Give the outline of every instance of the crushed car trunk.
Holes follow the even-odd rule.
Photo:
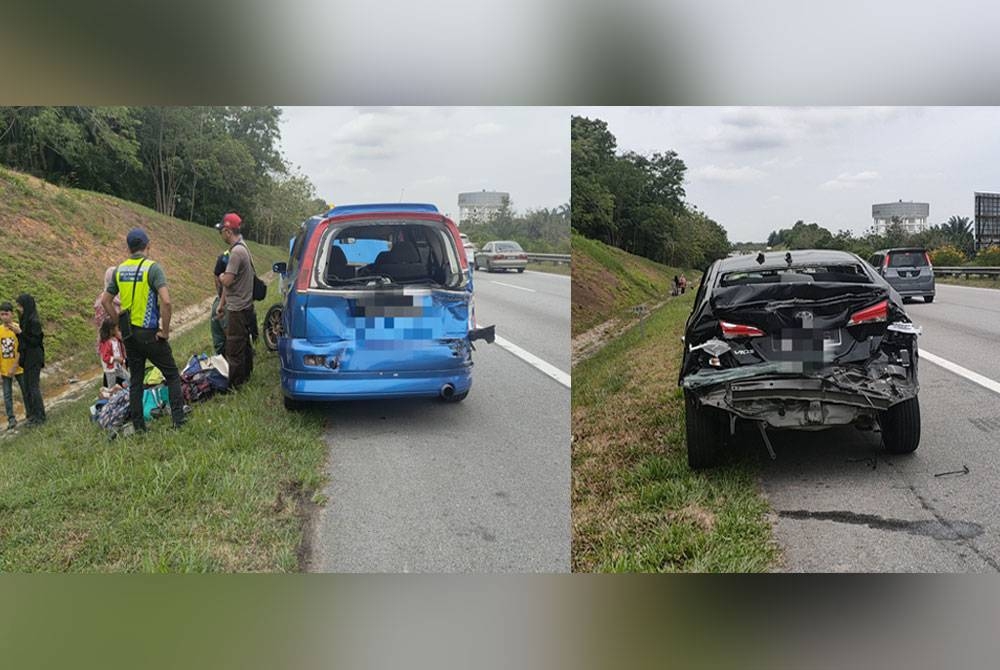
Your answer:
[[[916,336],[919,331],[911,326],[904,312],[889,297],[889,289],[878,284],[785,281],[770,283],[753,283],[718,288],[709,301],[711,312],[694,325],[682,379],[683,387],[696,395],[702,405],[719,408],[737,416],[781,428],[820,429],[854,422],[862,417],[872,417],[917,394],[916,367],[917,363]]]

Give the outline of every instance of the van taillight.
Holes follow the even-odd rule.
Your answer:
[[[926,261],[928,266],[932,266],[932,264],[931,260],[927,251],[924,252],[924,253]]]
[[[888,312],[888,300],[884,300],[874,305],[859,311],[853,314],[847,324],[849,326],[857,325],[867,323],[883,322],[887,320]]]
[[[764,336],[764,331],[752,326],[732,323],[720,320],[720,324],[723,336],[727,338],[744,337],[753,337]]]
[[[883,267],[883,271],[888,268],[889,264],[890,256],[890,254],[886,254],[884,258]]]

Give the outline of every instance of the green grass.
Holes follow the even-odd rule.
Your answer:
[[[568,276],[571,275],[571,268],[570,264],[562,263],[538,262],[529,262],[527,269],[533,271],[543,272]]]
[[[983,277],[973,278],[951,277],[936,277],[934,282],[947,284],[985,288],[1000,289],[1000,279]]]
[[[643,324],[632,328],[592,357],[574,366],[572,395],[573,543],[573,570],[583,572],[749,572],[767,570],[776,558],[776,549],[765,515],[768,508],[757,490],[758,469],[752,457],[708,472],[692,472],[686,462],[683,395],[677,385],[681,335],[694,294],[688,293],[656,310]]]
[[[0,438],[0,572],[43,571],[98,572],[187,572],[298,571],[307,511],[323,483],[322,467],[326,451],[321,439],[322,417],[313,412],[291,413],[284,410],[278,380],[278,358],[259,344],[252,380],[233,395],[219,395],[195,405],[189,423],[175,432],[168,417],[152,420],[149,433],[111,440],[88,416],[91,397],[52,410],[44,427],[22,430],[14,437]],[[207,321],[171,342],[178,365],[183,366],[191,354],[211,351],[211,340]]]

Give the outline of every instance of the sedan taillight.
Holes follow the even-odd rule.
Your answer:
[[[887,320],[888,314],[888,300],[884,300],[874,305],[868,307],[853,314],[847,324],[849,326],[857,325],[867,323],[883,322]]]
[[[720,320],[720,324],[723,336],[727,338],[744,337],[753,337],[764,336],[764,331],[752,326],[732,323]]]

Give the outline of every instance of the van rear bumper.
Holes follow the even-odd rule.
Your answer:
[[[393,397],[433,397],[441,394],[442,387],[451,384],[456,395],[466,393],[471,387],[472,365],[467,343],[456,350],[457,344],[431,343],[421,347],[358,350],[342,345],[315,345],[302,340],[283,338],[279,340],[279,357],[281,361],[280,379],[283,395],[294,400],[339,400]],[[338,364],[333,367],[305,365],[302,358],[307,355],[325,355],[329,361],[337,358]]]
[[[281,370],[281,383],[283,394],[290,399],[321,401],[367,399],[394,397],[438,397],[444,385],[451,384],[455,395],[466,393],[471,387],[471,367],[457,373],[453,371],[398,372],[329,374],[319,373],[291,373]]]

